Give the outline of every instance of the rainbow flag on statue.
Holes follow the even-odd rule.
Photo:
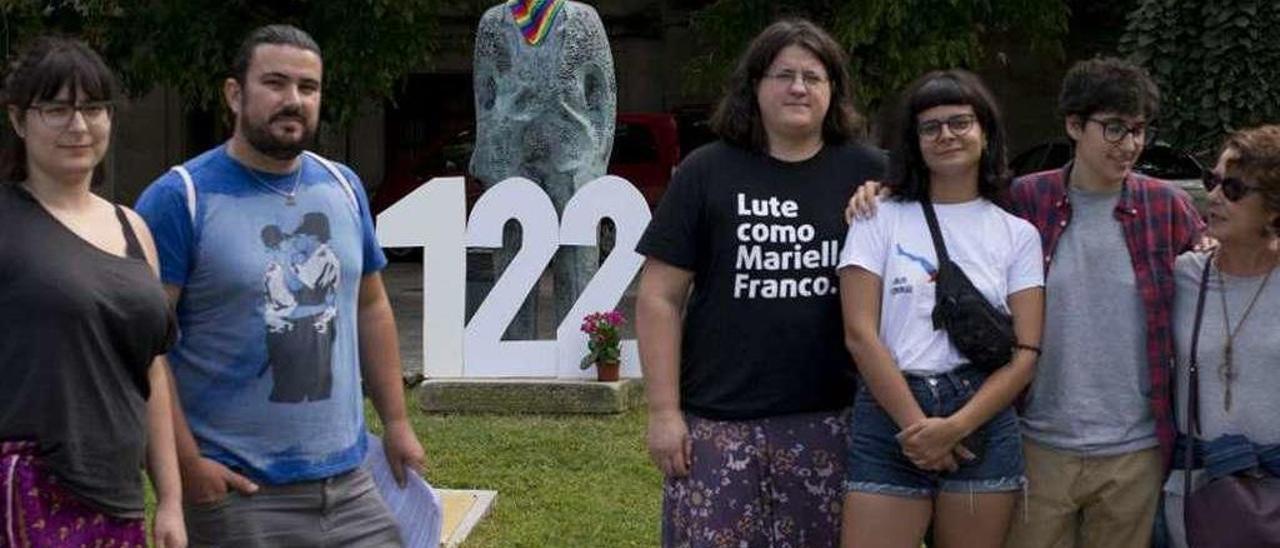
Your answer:
[[[555,18],[563,6],[565,0],[509,0],[508,6],[511,11],[517,26],[520,30],[526,42],[531,45],[537,45],[543,40],[550,30]]]

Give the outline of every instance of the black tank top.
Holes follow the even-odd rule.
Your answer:
[[[127,243],[127,257],[110,254],[85,241],[54,218],[22,186],[0,182],[0,440],[29,439],[37,441],[42,460],[65,486],[105,512],[121,516],[141,516],[144,508],[142,470],[146,453],[146,401],[149,396],[148,369],[154,357],[166,351],[174,336],[173,322],[162,286],[147,261],[123,209],[115,208]]]

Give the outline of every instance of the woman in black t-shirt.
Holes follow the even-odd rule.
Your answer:
[[[3,98],[11,127],[0,168],[0,216],[6,225],[0,235],[0,446],[0,512],[6,524],[0,546],[146,545],[144,488],[140,470],[146,462],[157,496],[154,536],[156,546],[180,547],[186,544],[171,416],[167,367],[155,358],[166,350],[174,332],[167,300],[156,273],[155,249],[150,233],[137,215],[90,193],[91,181],[109,146],[117,87],[113,76],[98,55],[78,40],[42,37],[23,50],[4,83]]]
[[[649,406],[648,445],[652,459],[664,475],[663,545],[700,545],[712,538],[717,545],[834,546],[838,541],[849,402],[852,398],[854,365],[843,345],[835,266],[845,228],[840,209],[858,183],[881,176],[884,161],[878,151],[851,143],[857,124],[843,50],[823,31],[807,21],[791,20],[774,23],[757,37],[739,62],[712,122],[721,140],[696,151],[681,164],[637,249],[647,258],[641,277],[637,306],[637,326]]]

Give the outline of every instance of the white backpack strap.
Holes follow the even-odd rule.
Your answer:
[[[303,151],[306,155],[319,163],[337,179],[348,200],[350,208],[357,219],[360,218],[359,206],[357,198],[350,182],[341,171],[335,163],[311,151]]]
[[[185,189],[186,203],[193,228],[196,222],[196,192],[194,180],[188,170],[183,165],[175,165],[170,170],[175,172],[182,178]]]

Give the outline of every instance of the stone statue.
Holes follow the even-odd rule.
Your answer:
[[[549,195],[558,213],[581,186],[605,174],[612,146],[616,111],[616,83],[613,62],[604,26],[593,7],[566,0],[513,0],[491,7],[482,18],[476,33],[474,72],[476,140],[469,171],[487,188],[508,178],[520,175],[540,185]],[[558,252],[553,264],[556,320],[564,316],[593,274],[598,262],[597,249],[565,246]],[[510,333],[516,338],[533,338],[536,315],[527,305],[513,322]],[[508,230],[506,247],[495,258],[495,269],[503,269],[513,255],[514,230]]]

